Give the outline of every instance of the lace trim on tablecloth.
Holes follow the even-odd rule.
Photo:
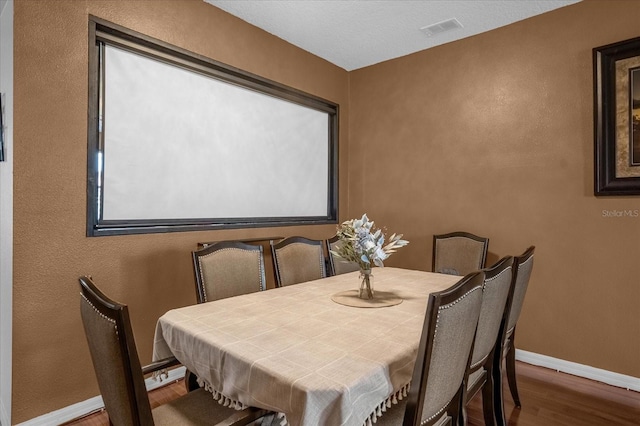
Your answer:
[[[232,408],[236,410],[243,410],[250,407],[241,402],[228,397],[213,388],[207,383],[203,380],[197,377],[197,383],[206,390],[212,393],[213,398],[220,404],[226,407]],[[273,420],[278,419],[280,426],[287,426],[288,424],[284,413],[277,413]],[[272,421],[272,425],[274,424]]]
[[[195,377],[199,386],[204,388],[204,389],[212,394],[214,400],[218,402],[221,405],[238,410],[242,410],[248,408],[248,406],[224,395],[212,387],[203,380],[198,377]],[[270,426],[276,425],[276,421],[281,426],[287,426],[288,424],[284,413],[276,413]],[[161,381],[168,378],[168,373],[166,369],[160,370],[152,373],[152,378],[157,381]]]
[[[200,378],[197,378],[197,383],[206,390],[212,394],[214,400],[215,400],[221,405],[238,410],[243,410],[249,407],[239,401],[237,401],[224,395],[212,387],[210,385]]]
[[[410,382],[400,389],[387,398],[387,399],[377,406],[363,424],[363,426],[373,426],[374,423],[376,423],[377,419],[383,415],[383,413],[387,411],[387,409],[397,404],[404,399],[407,395],[410,387]]]
[[[378,418],[382,416],[384,412],[404,399],[407,395],[410,387],[410,382],[391,395],[376,407],[363,424],[363,426],[374,426]],[[248,408],[248,406],[240,402],[226,396],[213,388],[202,379],[197,378],[197,383],[211,393],[214,399],[221,405],[238,410],[242,410]],[[167,377],[167,370],[161,370],[153,373],[152,377],[156,380],[162,381],[163,376]],[[277,413],[276,417],[279,421],[280,426],[287,426],[288,422],[284,413]]]

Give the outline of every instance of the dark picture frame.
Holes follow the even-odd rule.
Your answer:
[[[3,121],[4,111],[3,95],[4,94],[0,93],[0,162],[4,162],[5,160],[5,153],[4,132],[4,119]]]
[[[594,95],[594,133],[595,137],[594,168],[594,195],[599,196],[611,196],[640,195],[640,37],[594,48],[593,51]]]

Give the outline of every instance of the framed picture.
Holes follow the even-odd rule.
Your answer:
[[[595,159],[595,196],[640,195],[640,37],[592,49],[593,51],[594,83]]]
[[[0,93],[0,162],[5,161],[5,156],[4,135],[4,120],[3,122],[4,111],[3,94]]]

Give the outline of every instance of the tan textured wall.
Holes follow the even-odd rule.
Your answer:
[[[490,260],[537,245],[536,266],[518,331],[519,348],[640,378],[640,321],[636,313],[640,290],[634,268],[640,249],[640,218],[602,218],[602,210],[640,210],[639,197],[594,198],[592,194],[593,140],[591,48],[637,36],[640,13],[634,1],[588,1],[495,31],[347,74],[342,70],[196,0],[144,1],[17,0],[15,7],[15,57],[14,344],[13,419],[14,424],[92,397],[98,393],[78,313],[78,275],[90,274],[109,295],[129,304],[142,362],[149,361],[155,319],[168,309],[195,302],[189,253],[197,241],[299,234],[321,239],[333,233],[333,226],[277,228],[90,238],[85,237],[87,69],[87,15],[92,14],[184,48],[341,104],[341,218],[367,213],[390,231],[404,232],[411,244],[389,260],[388,264],[430,270],[431,234],[462,229],[491,237]]]
[[[432,234],[462,229],[490,237],[490,263],[507,254],[520,254],[530,245],[536,245],[536,264],[518,329],[517,346],[521,349],[640,378],[640,337],[638,258],[640,254],[640,217],[604,218],[602,210],[640,210],[640,197],[597,198],[593,196],[593,111],[592,48],[639,36],[640,10],[636,1],[586,1],[507,27],[350,73],[350,128],[349,199],[351,212],[367,211],[371,218],[393,231],[403,232],[411,244],[389,260],[389,264],[430,270]]]
[[[346,160],[348,108],[348,76],[347,72],[222,12],[200,0],[158,1],[84,1],[16,0],[15,7],[15,161],[14,239],[13,423],[18,423],[87,399],[99,394],[80,321],[78,276],[89,273],[104,291],[115,299],[130,304],[133,325],[142,363],[150,361],[154,328],[157,318],[170,308],[196,303],[190,252],[199,241],[283,235],[303,235],[313,238],[327,238],[333,234],[334,226],[295,227],[89,238],[85,237],[87,114],[87,66],[88,14],[94,15],[189,50],[338,103],[341,107],[341,126],[342,211],[346,213]]]

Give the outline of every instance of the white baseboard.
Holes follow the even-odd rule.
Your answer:
[[[7,409],[6,408],[3,401],[0,398],[0,426],[3,425],[10,425],[10,421]]]
[[[65,407],[19,424],[18,426],[45,426],[58,425],[83,416],[97,410],[104,408],[104,404],[101,396],[97,396],[87,400]],[[187,369],[183,366],[168,371],[168,378],[165,378],[161,381],[148,378],[145,381],[146,386],[149,391],[171,383],[176,380],[183,378]],[[5,424],[3,419],[3,425]],[[6,424],[10,424],[8,421]]]
[[[547,368],[581,377],[586,378],[629,390],[640,391],[640,378],[621,374],[585,365],[559,359],[543,355],[522,350],[516,349],[516,360],[530,364]]]

